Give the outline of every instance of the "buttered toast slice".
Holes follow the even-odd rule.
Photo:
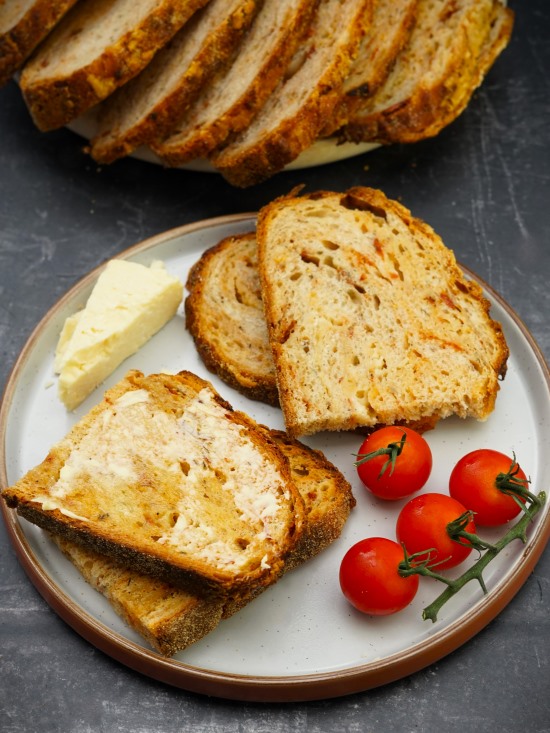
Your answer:
[[[287,431],[295,437],[323,430],[344,430],[399,422],[425,428],[452,414],[484,420],[493,409],[501,377],[505,374],[508,350],[500,325],[489,316],[489,305],[477,283],[465,278],[453,255],[430,226],[412,216],[406,208],[377,190],[357,187],[343,193],[319,192],[301,196],[292,194],[268,204],[259,213],[257,230],[259,271],[269,336],[277,374],[279,394]]]
[[[142,572],[155,575],[199,595],[223,595],[248,592],[253,588],[271,583],[278,577],[303,528],[303,502],[291,479],[288,464],[273,442],[246,415],[232,410],[209,383],[188,372],[145,376],[134,370],[105,394],[104,399],[70,430],[66,437],[53,447],[44,461],[2,493],[9,507],[17,507],[19,514],[37,525],[110,556]]]
[[[170,656],[196,642],[214,629],[220,621],[242,607],[247,601],[240,598],[236,601],[217,599],[202,599],[170,584],[142,574],[111,559],[57,536],[53,536],[54,540],[92,586],[105,595],[118,613],[160,653]],[[305,562],[323,550],[339,536],[355,502],[349,484],[335,466],[320,453],[289,437],[281,431],[268,431],[288,460],[293,479],[305,505],[304,530],[298,542],[288,557],[284,568],[285,572]]]
[[[190,270],[186,284],[188,295],[185,300],[186,327],[192,335],[198,352],[207,368],[247,397],[278,406],[278,395],[275,370],[271,353],[263,310],[257,266],[257,249],[255,233],[249,232],[228,237],[206,251]]]

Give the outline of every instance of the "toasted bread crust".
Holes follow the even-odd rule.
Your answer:
[[[97,162],[108,163],[129,154],[139,146],[167,136],[215,73],[227,64],[261,4],[260,0],[237,0],[228,6],[227,0],[216,2],[210,0],[203,10],[198,12],[137,77],[120,88],[106,101],[98,112],[98,130],[90,145],[90,153]],[[198,33],[202,39],[199,48],[194,47]]]
[[[260,210],[257,229],[259,270],[267,323],[287,432],[295,437],[323,430],[345,430],[395,423],[434,425],[437,420],[452,414],[484,420],[493,409],[499,387],[498,380],[504,376],[508,350],[500,325],[489,317],[489,303],[476,282],[465,279],[452,253],[428,225],[412,216],[406,208],[373,189],[357,187],[341,194],[323,191],[304,196],[283,197]]]
[[[206,367],[232,387],[251,399],[258,400],[274,406],[279,406],[275,372],[263,312],[257,268],[257,253],[255,233],[249,233],[228,237],[205,252],[190,270],[186,284],[189,293],[185,301],[186,326],[193,338],[198,352]]]
[[[3,493],[4,500],[24,517],[51,532],[57,533],[147,574],[151,574],[199,595],[220,595],[272,582],[279,576],[287,556],[302,531],[304,504],[290,477],[289,467],[274,443],[246,415],[232,410],[207,382],[190,373],[145,376],[131,371],[124,380],[106,393],[103,401],[75,426],[62,441],[53,447],[46,459]],[[197,452],[231,444],[235,454],[228,458],[236,478],[251,461],[261,463],[257,478],[243,479],[225,489],[230,464],[216,468],[221,459],[218,453],[210,457],[212,468],[202,469],[203,461]],[[270,511],[267,515],[248,514],[247,501],[259,492]],[[98,469],[87,459],[88,444],[97,456],[103,440],[106,454]],[[201,535],[204,522],[217,532],[214,543]],[[181,459],[181,474],[169,456],[182,452],[186,454]],[[150,430],[159,435],[159,443],[148,441]],[[185,440],[194,427],[199,437]],[[172,430],[182,437],[171,438]]]
[[[76,0],[59,0],[55,2],[48,0],[28,0],[27,5],[22,14],[16,18],[0,19],[0,86],[4,85],[23,64],[39,44],[66,13],[75,4]],[[5,7],[0,11],[3,15],[9,13],[9,9]]]
[[[313,143],[332,114],[341,96],[341,87],[358,52],[359,46],[373,14],[371,0],[355,0],[342,5],[339,0],[322,0],[311,27],[306,47],[298,51],[300,65],[290,78],[274,91],[260,112],[242,134],[222,149],[211,156],[212,163],[229,182],[236,186],[245,187],[259,183],[282,169]],[[327,28],[338,28],[338,35],[328,41]]]
[[[137,22],[129,23],[119,31],[120,19],[117,13],[117,5],[123,4],[125,10],[132,10],[127,0],[96,0],[96,3],[83,3],[76,6],[74,11],[57,26],[23,70],[20,83],[25,100],[37,127],[43,131],[55,129],[65,125],[108,96],[142,70],[161,47],[165,45],[197,9],[203,6],[207,0],[162,0],[150,3],[150,7]],[[94,28],[112,22],[114,26],[113,35],[97,53],[86,54],[85,44],[89,36],[93,39]],[[76,56],[82,54],[82,60],[65,69],[59,58],[67,49]],[[59,70],[49,75],[45,70],[54,62]]]

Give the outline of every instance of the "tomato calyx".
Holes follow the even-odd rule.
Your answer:
[[[396,463],[397,459],[401,454],[407,438],[405,431],[399,441],[391,442],[385,447],[381,448],[366,454],[355,454],[358,460],[355,463],[356,467],[374,458],[382,456],[388,456],[388,458],[382,466],[378,475],[380,479],[389,468],[389,475],[392,476]]]
[[[488,549],[494,548],[494,546],[481,538],[478,534],[466,531],[466,527],[475,517],[475,512],[468,510],[454,520],[448,523],[447,528],[447,533],[452,540],[462,545],[470,547],[479,551],[484,551]]]
[[[474,564],[457,578],[451,579],[433,570],[439,563],[430,563],[430,550],[423,551],[408,555],[404,547],[404,560],[399,563],[398,571],[404,578],[415,574],[433,578],[446,584],[447,588],[428,606],[423,610],[422,619],[435,622],[441,607],[465,585],[472,580],[476,579],[485,595],[487,590],[483,576],[483,572],[489,563],[500,551],[514,540],[519,539],[525,544],[527,540],[527,528],[546,501],[546,493],[542,491],[535,495],[528,491],[525,503],[522,507],[524,514],[495,544],[487,543],[476,535],[465,532],[459,525],[465,526],[464,521],[469,511],[449,524],[457,524],[457,531],[460,537],[476,543],[474,547],[480,551],[480,557]]]
[[[511,496],[523,511],[525,511],[527,500],[532,501],[535,497],[527,488],[530,483],[530,479],[519,477],[520,467],[516,460],[515,452],[513,454],[513,460],[510,467],[506,473],[501,472],[497,474],[495,481],[496,488],[504,494]]]

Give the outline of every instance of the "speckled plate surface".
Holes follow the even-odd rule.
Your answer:
[[[384,503],[364,492],[356,477],[352,458],[358,447],[357,435],[322,434],[306,439],[309,444],[323,450],[351,481],[358,502],[339,540],[317,558],[287,576],[197,644],[167,660],[155,652],[116,615],[106,600],[88,585],[41,531],[1,505],[11,540],[29,577],[55,611],[88,641],[117,660],[146,675],[187,690],[234,699],[262,701],[289,701],[328,698],[372,688],[405,676],[441,658],[471,638],[501,611],[527,578],[550,537],[550,520],[548,503],[531,526],[526,546],[514,541],[488,566],[485,576],[489,594],[483,595],[478,585],[469,584],[443,608],[436,623],[421,620],[422,609],[442,591],[442,585],[422,579],[420,591],[411,606],[396,616],[372,619],[355,612],[344,599],[338,585],[338,567],[346,550],[361,538],[377,535],[393,538],[396,518],[403,502]],[[462,455],[475,448],[490,447],[516,454],[536,491],[550,486],[550,377],[548,367],[530,334],[509,306],[494,291],[482,284],[492,304],[492,315],[502,323],[512,356],[493,414],[486,423],[448,419],[426,435],[434,455],[434,470],[424,491],[446,491],[451,468]],[[98,275],[98,269],[83,279],[46,314],[25,346],[8,380],[0,413],[0,433],[5,452],[0,467],[0,481],[7,486],[44,458],[51,444],[63,436],[73,423],[101,398],[101,387],[70,415],[58,400],[53,367],[54,350],[63,320],[84,303]],[[185,368],[211,380],[226,400],[268,426],[282,428],[281,411],[246,399],[208,373],[197,356],[181,312],[137,354],[127,360],[104,385],[113,385],[130,367],[150,372]],[[199,222],[156,236],[124,252],[123,257],[147,264],[154,259],[164,259],[168,269],[183,280],[202,252],[225,236],[254,228],[254,216],[241,215]],[[493,529],[484,536],[496,538],[502,533]]]

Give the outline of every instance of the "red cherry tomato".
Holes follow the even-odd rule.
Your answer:
[[[397,519],[396,530],[397,540],[405,546],[409,555],[423,551],[430,550],[430,565],[437,563],[437,571],[453,567],[461,563],[471,552],[472,548],[463,545],[450,537],[447,531],[448,524],[467,512],[466,508],[455,499],[447,495],[436,493],[426,493],[413,498],[403,507]],[[471,519],[464,528],[468,533],[475,533],[476,529],[474,523]]]
[[[395,426],[388,426],[375,431],[364,440],[357,456],[357,471],[360,479],[367,489],[380,498],[391,500],[398,500],[419,491],[426,483],[432,470],[432,453],[426,440],[418,433],[408,428]],[[394,455],[393,462],[391,453],[392,449]]]
[[[366,614],[379,616],[393,614],[405,608],[414,598],[418,590],[419,576],[402,577],[398,572],[398,564],[405,559],[403,548],[395,542],[385,538],[376,537],[361,540],[349,549],[341,562],[339,578],[342,591],[347,600],[357,609]]]
[[[513,497],[502,492],[497,486],[497,477],[500,482],[507,474],[522,487],[526,489],[528,482],[525,474],[513,459],[495,450],[487,449],[479,449],[468,454],[459,460],[451,473],[449,485],[450,494],[464,505],[475,513],[475,523],[480,526],[496,526],[506,523],[518,515],[522,509]]]

